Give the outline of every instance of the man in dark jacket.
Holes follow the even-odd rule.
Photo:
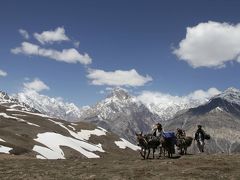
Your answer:
[[[205,138],[205,134],[204,130],[203,130],[201,125],[198,125],[198,128],[195,134],[195,139],[193,139],[197,141],[197,145],[200,152],[204,152],[204,147],[205,143],[204,142]]]

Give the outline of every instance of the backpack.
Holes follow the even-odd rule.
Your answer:
[[[210,140],[211,138],[211,136],[210,135],[205,133],[204,137],[206,140]]]

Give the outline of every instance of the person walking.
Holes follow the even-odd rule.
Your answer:
[[[197,145],[200,153],[204,152],[204,148],[205,142],[204,143],[205,137],[205,132],[202,128],[202,125],[198,125],[198,128],[195,134],[195,136],[194,140],[198,141],[197,142]]]

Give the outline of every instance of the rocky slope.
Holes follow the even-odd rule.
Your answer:
[[[81,158],[96,158],[112,156],[117,156],[127,154],[135,154],[138,147],[130,143],[124,139],[121,139],[116,135],[100,127],[86,123],[80,122],[76,123],[72,123],[53,118],[39,113],[21,110],[1,105],[0,106],[0,153],[19,155],[23,155],[31,158],[46,159],[58,159]]]
[[[198,107],[190,109],[186,112],[177,116],[171,120],[165,125],[165,129],[171,130],[175,130],[177,127],[181,127],[186,130],[189,135],[193,135],[197,128],[197,124],[201,124],[206,131],[212,136],[211,140],[206,141],[207,145],[207,152],[214,153],[225,152],[227,153],[240,152],[240,91],[234,88],[229,88],[221,94],[214,97],[207,103]],[[196,147],[193,146],[193,150],[196,151]]]

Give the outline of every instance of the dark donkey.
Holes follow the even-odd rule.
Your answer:
[[[163,157],[165,157],[165,153],[167,150],[168,156],[168,158],[172,158],[174,153],[174,139],[172,138],[168,138],[161,136],[160,138],[160,142],[162,146],[162,148],[161,150],[160,148],[160,156],[161,156],[162,151],[163,148]]]
[[[192,137],[188,136],[185,138],[177,138],[177,141],[176,146],[177,146],[179,150],[181,155],[186,155],[187,153],[187,148],[191,146],[193,139]]]
[[[153,135],[152,134],[148,134],[143,136],[143,134],[142,133],[138,134],[136,133],[138,144],[141,148],[140,154],[144,159],[147,158],[148,160],[151,149],[153,150],[153,158],[154,160],[154,155],[155,151],[160,144],[160,142],[157,138],[153,138]],[[146,158],[146,153],[147,153],[147,157]],[[147,152],[148,151],[148,154]]]

